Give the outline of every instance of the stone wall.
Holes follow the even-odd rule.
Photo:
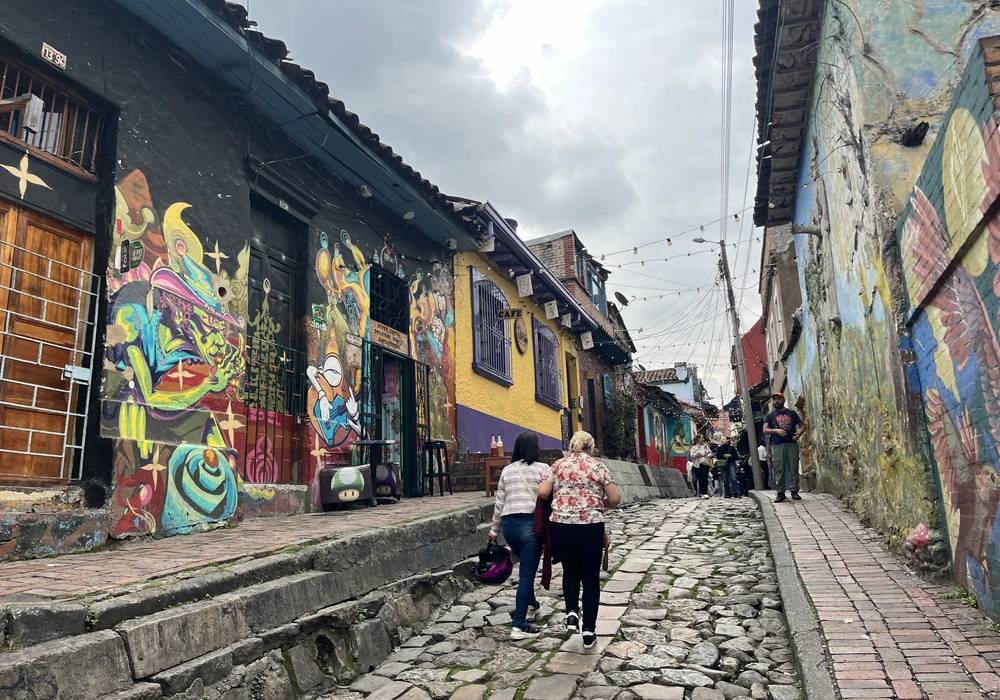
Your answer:
[[[254,560],[169,579],[159,579],[138,590],[129,589],[89,601],[46,604],[9,604],[0,611],[0,686],[4,697],[63,700],[173,696],[181,698],[288,698],[350,680],[377,665],[402,641],[421,630],[436,610],[449,604],[471,585],[451,567],[473,555],[485,544],[490,506],[476,506],[455,513],[339,539]]]
[[[936,489],[925,439],[923,412],[914,378],[904,319],[903,262],[893,242],[893,227],[922,164],[939,133],[955,82],[978,37],[998,31],[998,13],[984,4],[955,2],[938,3],[893,1],[881,3],[851,3],[826,3],[807,120],[793,225],[817,228],[821,236],[783,234],[794,252],[802,296],[801,335],[787,360],[788,402],[802,413],[809,429],[802,442],[802,469],[815,470],[819,488],[847,498],[864,521],[879,528],[897,547],[919,522],[940,526]],[[931,126],[923,144],[904,145],[904,134],[922,120]],[[890,24],[900,31],[879,31]]]
[[[990,614],[1000,617],[1000,580],[994,575],[1000,565],[997,525],[1000,514],[1000,451],[1000,220],[996,217],[1000,198],[1000,135],[994,78],[1000,71],[1000,36],[982,40],[971,59],[896,231],[909,305],[907,319],[915,378],[923,404],[944,517],[941,529],[948,539],[910,548],[918,563],[927,568],[941,568],[950,547],[954,576],[959,583],[973,591],[979,604]]]

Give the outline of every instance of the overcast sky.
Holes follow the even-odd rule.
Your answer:
[[[689,0],[249,0],[250,14],[265,34],[286,41],[292,59],[309,68],[411,165],[447,193],[492,201],[504,216],[517,219],[524,239],[573,227],[593,255],[610,267],[609,292],[620,291],[633,301],[622,311],[639,351],[637,360],[648,370],[681,361],[696,362],[716,405],[722,383],[728,402],[734,387],[728,363],[731,339],[723,293],[713,288],[718,248],[691,242],[694,236],[719,239],[720,192],[722,3]],[[753,171],[744,205],[754,97],[752,33],[755,3],[736,2],[730,213],[752,205]],[[761,242],[748,213],[744,222],[728,219],[728,241],[742,245],[729,249],[744,331],[761,313],[756,284]],[[706,232],[677,233],[704,223]],[[632,254],[632,246],[658,241]]]

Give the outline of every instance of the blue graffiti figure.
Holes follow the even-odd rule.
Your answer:
[[[322,370],[314,366],[307,367],[306,374],[316,394],[316,399],[312,404],[313,425],[318,431],[320,437],[328,447],[335,448],[345,444],[351,436],[360,434],[359,407],[350,385],[344,379],[341,361],[337,355],[331,354],[325,359]]]

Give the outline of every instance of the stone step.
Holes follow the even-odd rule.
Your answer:
[[[443,605],[451,603],[468,584],[469,565],[464,567],[465,577],[456,575],[452,567],[476,553],[484,545],[492,508],[479,505],[457,512],[378,529],[234,565],[157,581],[157,585],[132,593],[76,603],[18,603],[0,609],[0,661],[0,687],[16,689],[11,697],[52,697],[58,700],[153,697],[191,691],[198,697],[210,683],[277,683],[277,687],[313,687],[351,678],[377,664]]]

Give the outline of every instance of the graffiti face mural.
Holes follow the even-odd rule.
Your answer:
[[[952,550],[954,572],[959,582],[974,590],[981,605],[996,614],[1000,603],[1000,513],[1000,339],[1000,285],[1000,221],[984,217],[1000,196],[1000,138],[987,94],[982,58],[973,57],[961,89],[912,195],[898,231],[907,290],[913,309],[912,340],[930,440],[938,474],[946,527]],[[976,107],[975,115],[963,100]]]
[[[169,205],[160,219],[157,215],[143,174],[134,170],[116,189],[115,251],[125,242],[141,244],[144,257],[123,271],[124,264],[109,271],[110,305],[107,338],[102,433],[117,438],[113,536],[148,533],[169,535],[233,516],[236,507],[237,485],[234,428],[243,426],[232,412],[232,403],[239,400],[239,385],[245,369],[245,321],[234,314],[245,297],[246,270],[238,270],[232,276],[217,264],[213,272],[206,264],[201,242],[181,217],[191,206],[182,202]]]
[[[332,243],[326,233],[321,233],[315,263],[315,272],[327,296],[323,324],[314,324],[310,344],[310,357],[316,359],[306,370],[309,386],[307,392],[307,411],[312,429],[324,451],[348,447],[360,434],[359,409],[356,397],[361,390],[360,343],[366,332],[369,314],[369,283],[370,267],[362,251],[353,243],[349,232],[342,230],[337,242]],[[350,256],[350,266],[344,256],[345,252]]]

